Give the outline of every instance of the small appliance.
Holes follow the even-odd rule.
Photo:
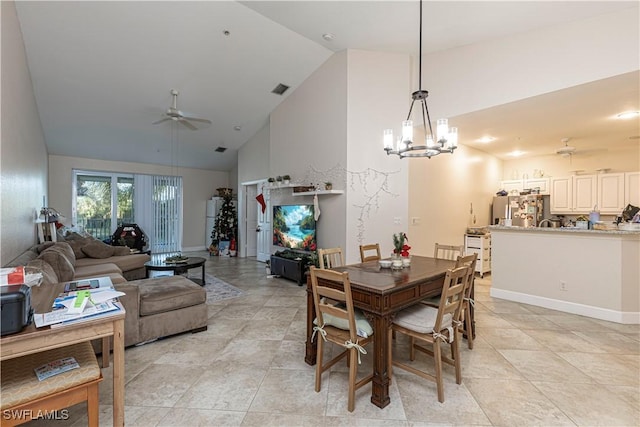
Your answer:
[[[31,323],[33,316],[33,311],[31,305],[31,288],[24,284],[17,284],[15,285],[4,285],[0,286],[1,293],[0,316],[0,335],[2,336],[19,332],[26,326]]]

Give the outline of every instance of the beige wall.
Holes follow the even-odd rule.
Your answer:
[[[409,236],[412,253],[419,255],[432,256],[435,243],[458,245],[464,244],[464,234],[467,226],[484,226],[490,224],[490,212],[492,199],[496,192],[495,182],[502,174],[502,162],[486,153],[462,145],[452,154],[443,154],[431,159],[411,159],[409,174]],[[411,224],[413,218],[417,219],[418,224]]]
[[[174,168],[167,166],[123,162],[119,162],[51,155],[49,159],[50,204],[66,216],[71,217],[72,195],[72,177],[73,169],[115,172],[166,175],[178,175],[183,177],[183,251],[204,249],[206,233],[205,217],[206,213],[206,200],[217,194],[216,188],[230,186],[229,173],[197,169],[181,168]]]
[[[1,174],[0,195],[0,266],[6,264],[36,242],[35,211],[42,207],[43,198],[47,193],[47,152],[33,91],[31,79],[26,60],[23,41],[13,1],[1,1],[0,5],[1,25],[1,116],[0,169]]]
[[[332,181],[335,189],[345,189],[347,106],[346,83],[347,58],[346,50],[333,55],[301,85],[294,90],[271,114],[270,127],[270,176],[289,174],[294,182],[301,182],[318,184],[328,179]],[[319,219],[317,239],[319,247],[346,247],[346,199],[344,195],[335,196],[321,196],[320,201],[321,215]],[[324,174],[336,166],[335,173]],[[312,168],[323,173],[311,173]],[[304,203],[310,200],[299,200],[298,203]]]
[[[253,181],[268,178],[270,174],[269,151],[270,153],[270,127],[268,123],[259,130],[250,140],[241,147],[238,153],[238,183]]]

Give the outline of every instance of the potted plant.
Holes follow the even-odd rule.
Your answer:
[[[273,186],[275,182],[275,179],[273,177],[269,177],[268,180],[267,180],[270,186]]]
[[[276,179],[277,185],[281,185],[282,183],[282,176],[277,176]]]
[[[290,175],[286,174],[282,176],[283,182],[286,186],[287,185],[290,183]]]
[[[329,181],[324,183],[325,189],[326,190],[331,190],[332,188],[332,182]]]

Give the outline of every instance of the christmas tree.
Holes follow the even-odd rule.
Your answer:
[[[212,247],[217,249],[221,241],[228,241],[233,243],[228,249],[235,250],[235,241],[237,233],[237,216],[236,209],[232,201],[232,195],[228,195],[223,198],[222,206],[216,217],[214,227],[211,235],[212,243]]]

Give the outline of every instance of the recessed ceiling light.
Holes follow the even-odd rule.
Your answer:
[[[476,140],[476,142],[483,143],[489,143],[495,141],[495,138],[490,136],[484,136]]]
[[[620,113],[616,116],[619,119],[629,119],[634,118],[640,116],[640,111],[628,111]]]
[[[236,125],[235,127],[234,125],[234,129],[235,131],[239,131],[241,130],[241,126],[240,125]]]
[[[507,155],[514,157],[518,157],[524,155],[526,152],[518,150],[515,150],[510,153]]]

